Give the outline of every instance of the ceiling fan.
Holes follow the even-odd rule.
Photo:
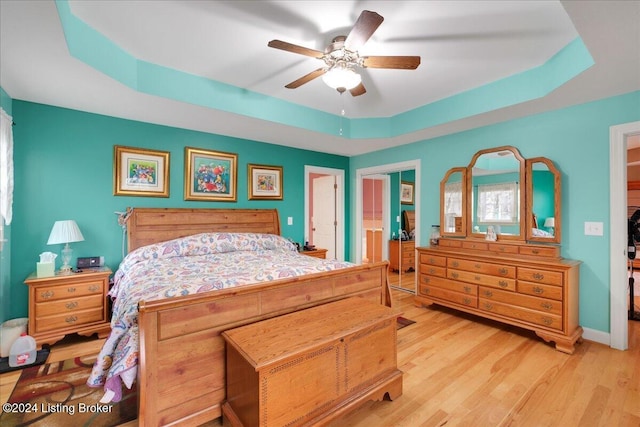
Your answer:
[[[375,12],[364,10],[359,17],[348,36],[336,36],[323,52],[278,40],[273,40],[268,43],[270,47],[316,58],[324,61],[325,65],[286,85],[285,88],[294,89],[322,75],[325,83],[342,94],[347,90],[354,96],[359,96],[367,92],[361,81],[361,76],[355,72],[355,68],[415,69],[420,65],[420,56],[360,56],[358,51],[368,40],[382,23],[384,18]]]

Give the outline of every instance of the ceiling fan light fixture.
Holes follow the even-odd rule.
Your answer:
[[[343,88],[347,90],[353,89],[361,83],[361,76],[352,69],[344,67],[333,67],[323,75],[323,81],[330,87],[334,89]]]

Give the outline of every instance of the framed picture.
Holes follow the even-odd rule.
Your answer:
[[[188,147],[185,147],[185,200],[206,201],[222,201],[235,202],[237,198],[237,154],[213,151]]]
[[[401,184],[401,193],[400,198],[401,204],[405,204],[414,205],[414,183],[402,181]]]
[[[169,152],[121,146],[115,145],[114,150],[114,195],[119,196],[169,197]]]
[[[283,167],[249,164],[248,167],[249,200],[283,200]]]

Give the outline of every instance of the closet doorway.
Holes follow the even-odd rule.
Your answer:
[[[376,262],[384,259],[390,262],[389,277],[390,285],[394,288],[414,294],[416,289],[415,248],[420,237],[419,215],[420,201],[419,183],[420,179],[420,160],[413,160],[404,162],[365,168],[356,170],[356,209],[354,218],[355,240],[355,262],[359,263]],[[405,219],[410,218],[410,223]]]

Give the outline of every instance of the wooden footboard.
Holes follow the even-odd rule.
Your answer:
[[[243,287],[139,304],[140,355],[138,376],[139,398],[139,424],[146,426],[169,425],[183,423],[197,425],[221,416],[221,406],[225,398],[225,344],[220,332],[235,327],[352,296],[358,296],[391,307],[391,298],[387,277],[388,262],[380,262],[356,267]]]

